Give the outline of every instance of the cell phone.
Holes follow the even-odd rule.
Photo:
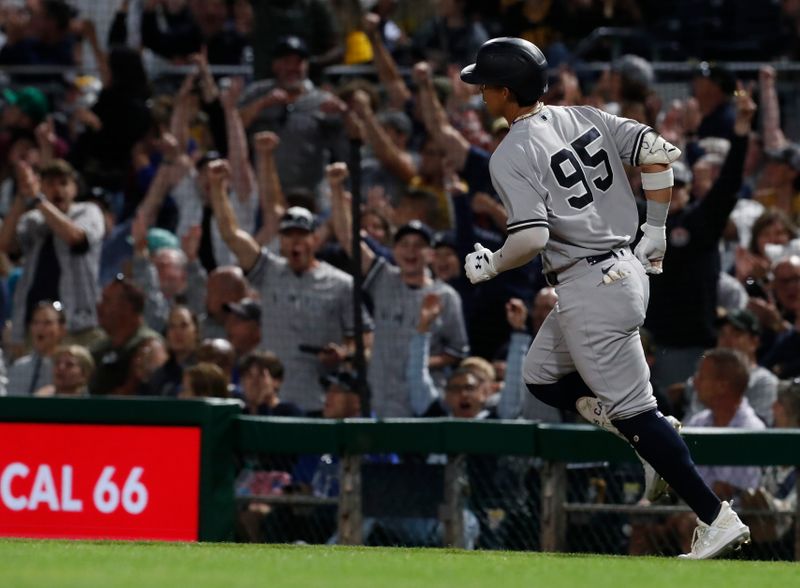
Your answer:
[[[314,355],[318,354],[324,350],[324,347],[305,344],[301,344],[297,346],[299,350],[304,353],[314,354]]]

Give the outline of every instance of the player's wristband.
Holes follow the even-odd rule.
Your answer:
[[[669,203],[658,202],[653,200],[647,200],[646,221],[647,224],[653,227],[665,227],[669,208]]]
[[[658,190],[672,187],[674,183],[673,169],[669,168],[663,171],[649,173],[641,172],[642,188],[647,191],[652,190]]]

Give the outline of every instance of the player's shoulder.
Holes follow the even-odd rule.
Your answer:
[[[547,109],[555,120],[561,121],[565,121],[569,120],[578,126],[587,123],[595,124],[600,123],[605,124],[606,119],[611,115],[593,106],[587,105],[576,105],[572,106],[549,106]]]

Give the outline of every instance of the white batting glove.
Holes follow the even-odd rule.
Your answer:
[[[644,267],[647,274],[660,274],[663,272],[662,263],[666,250],[666,227],[657,227],[646,223],[641,226],[644,235],[635,249],[634,254]]]
[[[496,276],[498,272],[494,268],[492,251],[484,247],[479,243],[474,244],[475,251],[466,256],[464,268],[467,277],[473,285],[475,284],[489,280]]]

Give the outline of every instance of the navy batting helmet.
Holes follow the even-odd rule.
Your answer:
[[[476,62],[464,68],[461,72],[461,80],[469,84],[483,84],[510,88],[520,105],[532,105],[547,91],[548,65],[545,56],[537,46],[523,39],[510,37],[499,37],[485,42],[478,51]]]

